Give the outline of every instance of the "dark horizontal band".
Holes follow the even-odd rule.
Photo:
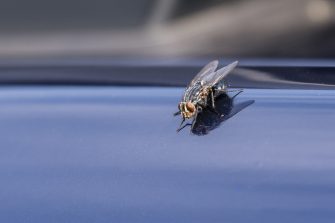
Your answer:
[[[111,59],[99,60],[89,60],[58,60],[0,61],[0,85],[121,85],[144,86],[185,86],[194,76],[208,60],[175,60],[171,61],[145,60],[115,60]],[[231,87],[246,88],[310,89],[335,89],[335,61],[310,60],[306,61],[302,60],[242,60],[237,68],[226,78]],[[220,65],[224,65],[231,61],[225,61]]]

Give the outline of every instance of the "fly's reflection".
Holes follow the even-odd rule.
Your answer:
[[[193,124],[188,124],[188,126],[191,126],[191,132],[196,135],[205,135],[220,126],[220,124],[232,117],[236,114],[244,109],[254,103],[254,100],[250,100],[242,102],[236,103],[234,102],[235,98],[239,93],[233,96],[229,96],[229,95],[224,93],[218,96],[215,100],[215,111],[212,107],[208,106],[203,109],[201,113],[198,114],[194,123]]]

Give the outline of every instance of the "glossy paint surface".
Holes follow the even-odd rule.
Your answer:
[[[194,222],[335,222],[335,151],[334,140],[335,118],[335,92],[324,90],[245,90],[235,101],[256,100],[254,103],[205,136],[190,135],[189,129],[175,133],[181,118],[172,116],[183,92],[182,88],[93,87],[92,87],[1,87],[0,92],[0,200],[0,222]]]

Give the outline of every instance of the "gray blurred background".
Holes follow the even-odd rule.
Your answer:
[[[237,57],[309,57],[330,58],[335,56],[335,1],[328,0],[156,0],[1,0],[0,15],[0,57],[73,56],[156,56],[168,57],[179,56],[214,56]]]

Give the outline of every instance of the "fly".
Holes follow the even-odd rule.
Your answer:
[[[238,62],[236,61],[224,67],[217,70],[219,62],[215,60],[206,65],[198,74],[194,77],[186,88],[183,96],[181,101],[178,106],[179,111],[173,114],[174,116],[181,115],[182,119],[180,126],[177,130],[178,132],[188,125],[192,125],[193,127],[198,115],[204,108],[208,108],[216,112],[215,107],[215,98],[220,95],[234,90],[228,90],[227,86],[224,80],[225,77],[237,66]],[[193,119],[192,124],[185,124],[183,127],[183,123],[188,119]],[[243,90],[239,90],[238,94]]]

